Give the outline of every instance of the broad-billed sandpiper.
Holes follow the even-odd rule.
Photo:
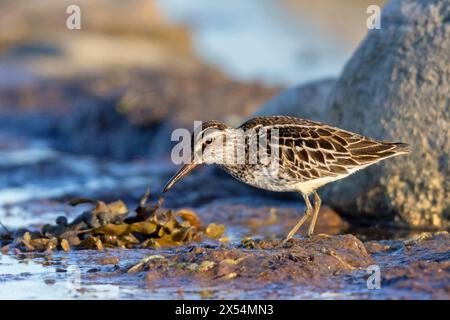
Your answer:
[[[218,165],[238,180],[258,188],[282,192],[298,192],[302,194],[306,205],[306,210],[304,215],[287,235],[285,241],[293,237],[307,219],[312,218],[307,235],[312,236],[321,204],[321,200],[316,190],[327,183],[341,179],[357,171],[387,158],[409,153],[409,145],[404,143],[383,142],[318,122],[287,116],[270,116],[251,119],[237,128],[232,128],[217,121],[210,121],[203,123],[200,131],[192,135],[192,153],[190,163],[184,165],[170,180],[164,188],[165,192],[198,165],[202,163]],[[314,195],[314,208],[311,204],[309,195]],[[265,156],[261,151],[266,151]],[[235,157],[239,153],[241,157]]]

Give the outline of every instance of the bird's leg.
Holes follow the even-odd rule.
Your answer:
[[[291,230],[286,237],[283,242],[285,242],[292,238],[296,233],[298,230],[304,223],[307,220],[311,214],[313,209],[308,196],[309,195],[303,194],[303,197],[305,201],[306,207],[306,209],[304,215]]]
[[[307,236],[310,237],[312,236],[316,222],[317,222],[318,215],[321,205],[321,200],[317,192],[315,190],[314,192],[314,213],[309,227],[308,230]]]

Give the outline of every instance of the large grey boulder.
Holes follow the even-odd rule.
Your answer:
[[[327,121],[327,98],[335,84],[337,79],[333,78],[326,78],[328,79],[319,80],[304,84],[298,85],[283,91],[271,99],[266,103],[254,114],[255,116],[272,115],[283,115],[292,116],[310,119],[319,119],[325,122]]]
[[[342,74],[329,95],[325,106],[319,106],[320,114],[315,119],[378,139],[411,143],[412,153],[408,156],[401,156],[370,167],[348,178],[324,187],[322,193],[325,202],[348,215],[394,221],[398,224],[419,227],[448,228],[450,211],[450,18],[450,0],[424,0],[410,1],[392,0],[384,7],[381,17],[381,29],[371,30],[345,67]],[[303,110],[296,115],[312,114]]]

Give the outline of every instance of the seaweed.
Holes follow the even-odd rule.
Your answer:
[[[12,248],[27,252],[42,251],[50,252],[56,249],[65,251],[90,249],[101,250],[108,248],[123,248],[130,249],[157,248],[167,246],[180,246],[193,241],[200,241],[203,236],[214,239],[218,238],[225,230],[224,226],[212,223],[205,227],[196,213],[192,210],[184,209],[177,211],[162,208],[163,198],[160,197],[156,203],[147,203],[151,193],[147,190],[134,210],[129,210],[124,202],[120,200],[108,203],[99,200],[82,198],[72,199],[69,203],[73,206],[84,204],[92,204],[93,208],[82,213],[69,223],[65,216],[56,217],[55,224],[45,224],[39,232],[22,229],[14,234],[8,231],[0,237],[0,246],[6,251]]]

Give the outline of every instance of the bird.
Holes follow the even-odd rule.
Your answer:
[[[178,181],[188,174],[200,164],[215,164],[240,181],[257,188],[279,192],[296,192],[302,195],[306,206],[304,214],[286,236],[284,241],[291,239],[308,219],[312,219],[307,232],[307,237],[312,237],[321,205],[321,199],[316,190],[327,184],[344,178],[384,159],[410,153],[410,146],[406,143],[381,141],[316,121],[281,115],[279,116],[261,116],[250,119],[237,128],[234,128],[215,120],[203,122],[201,128],[192,134],[191,141],[189,162],[183,165],[179,170],[165,185],[163,192],[167,192]],[[311,202],[310,197],[314,197],[314,206]]]

